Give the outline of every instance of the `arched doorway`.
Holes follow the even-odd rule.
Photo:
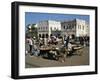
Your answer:
[[[45,34],[42,34],[42,38],[45,38]]]
[[[71,35],[73,40],[74,38],[75,40],[75,35],[74,34]]]
[[[48,34],[46,34],[46,38],[48,38]]]
[[[40,39],[42,37],[40,33],[39,36]]]

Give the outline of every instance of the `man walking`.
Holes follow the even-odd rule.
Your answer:
[[[64,38],[64,46],[67,48],[68,47],[69,37],[70,36],[65,35]]]
[[[33,42],[31,37],[30,36],[27,40],[29,45],[29,51],[31,55],[32,53]]]

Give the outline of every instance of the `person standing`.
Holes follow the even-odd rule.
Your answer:
[[[66,39],[67,39],[65,34],[64,37],[64,47],[66,47]]]
[[[69,36],[67,36],[66,45],[67,49],[68,48],[69,38]]]
[[[69,36],[65,35],[64,39],[65,45],[64,45],[67,49],[69,41]]]
[[[39,56],[40,51],[36,45],[34,43],[33,48],[33,52],[32,52],[35,56]]]
[[[32,52],[33,42],[31,37],[30,36],[27,40],[29,45],[29,51],[32,55]]]

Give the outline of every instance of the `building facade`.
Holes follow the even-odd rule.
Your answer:
[[[35,28],[37,28],[37,37],[41,38],[42,37],[46,37],[47,38],[51,36],[52,35],[56,36],[60,36],[64,37],[64,35],[68,35],[73,37],[74,39],[74,37],[89,36],[89,30],[90,26],[89,28],[89,22],[88,24],[85,20],[79,19],[74,19],[70,21],[64,21],[62,22],[53,20],[49,20],[41,21],[34,25]],[[29,28],[31,28],[30,25]]]
[[[72,36],[74,38],[75,37],[88,36],[89,36],[89,26],[85,20],[77,19],[73,19],[75,20],[61,22],[61,26],[62,36],[67,35]]]
[[[49,37],[54,34],[58,34],[54,32],[58,31],[61,31],[61,23],[58,21],[50,20],[46,20],[48,21],[41,21],[37,23],[38,31],[38,37]]]

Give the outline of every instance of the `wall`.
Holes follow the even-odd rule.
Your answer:
[[[1,36],[0,43],[0,81],[12,81],[14,80],[10,78],[10,74],[11,62],[10,64],[11,60],[11,2],[14,0],[1,0],[0,5],[0,38]],[[34,79],[34,81],[95,81],[93,80],[98,81],[100,80],[100,74],[97,75],[91,75],[75,76],[60,77],[46,78]],[[51,3],[66,4],[84,5],[93,6],[91,5],[98,6],[99,6],[99,9],[97,10],[100,10],[100,0],[20,0],[23,1],[29,1],[40,2],[49,3],[47,2]],[[33,81],[33,79],[26,79],[26,81]],[[99,18],[98,21],[100,21],[100,15],[97,17]],[[98,64],[99,68],[98,66],[99,69],[100,67],[100,63],[98,63],[99,65]],[[98,57],[100,57],[100,54],[98,54]],[[100,22],[99,24],[98,28],[100,26]],[[97,13],[100,14],[100,11]],[[100,62],[100,60],[100,59],[97,61]],[[99,38],[99,42],[100,40],[100,36]],[[98,44],[99,46],[100,44],[100,42]],[[97,29],[100,30],[100,28]],[[100,32],[99,33],[100,35]]]

